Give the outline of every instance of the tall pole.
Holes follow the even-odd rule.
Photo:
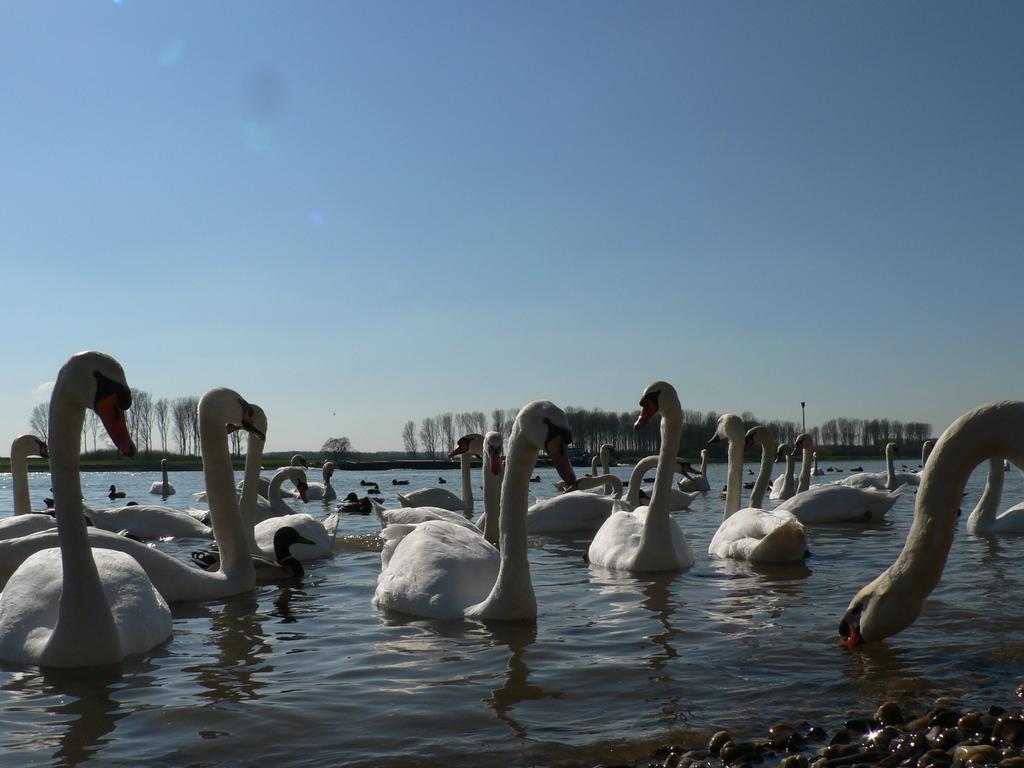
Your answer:
[[[805,409],[806,402],[801,400],[802,422],[802,432],[806,432]]]

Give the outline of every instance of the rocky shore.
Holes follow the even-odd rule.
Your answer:
[[[927,713],[905,714],[896,702],[885,702],[870,716],[848,719],[827,729],[807,722],[796,724],[778,723],[761,736],[735,734],[724,730],[714,733],[702,748],[692,749],[676,745],[664,745],[645,761],[638,763],[603,763],[594,768],[750,768],[763,765],[784,768],[861,768],[865,766],[932,768],[971,768],[988,765],[1003,768],[1024,768],[1024,710],[993,705],[983,709],[958,709],[953,702],[941,698]],[[1024,697],[1023,685],[1018,691],[1018,697]]]

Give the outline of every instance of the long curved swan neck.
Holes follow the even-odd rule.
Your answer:
[[[807,433],[800,436],[802,439],[802,448],[801,469],[797,486],[796,492],[801,493],[809,489],[814,445],[812,438]]]
[[[32,512],[29,491],[27,457],[31,449],[27,445],[24,436],[16,439],[12,444],[10,460],[12,479],[14,507],[14,514],[19,515]]]
[[[471,456],[468,452],[460,455],[460,462],[463,506],[464,512],[468,515],[472,515],[475,504],[473,494],[471,476]]]
[[[263,452],[263,441],[250,436],[247,442],[247,449],[243,480],[243,486],[239,506],[242,519],[242,526],[247,548],[250,554],[261,556],[262,552],[258,547],[255,536],[256,515],[258,490],[260,482],[260,468]]]
[[[700,474],[706,477],[708,460],[708,451],[706,448],[701,450],[701,459]]]
[[[220,569],[226,576],[250,578],[255,584],[255,573],[248,547],[248,540],[239,509],[229,449],[228,435],[224,419],[218,417],[218,408],[214,407],[215,390],[204,395],[199,404],[199,424],[204,476],[211,523],[221,553]]]
[[[487,456],[482,461],[484,503],[484,536],[487,541],[497,546],[500,542],[499,517],[502,477],[491,471],[487,465]]]
[[[886,473],[886,486],[887,490],[894,490],[896,486],[895,479],[894,457],[895,447],[894,443],[887,443],[885,449]]]
[[[909,592],[923,601],[939,581],[953,540],[962,493],[973,469],[984,460],[995,457],[1008,457],[1019,466],[1024,465],[1021,432],[1024,427],[1024,402],[999,402],[980,407],[962,416],[948,428],[937,443],[925,469],[917,499],[914,519],[903,550],[889,571],[893,578],[905,578]]]
[[[793,491],[794,485],[794,474],[796,457],[795,453],[790,452],[786,456],[786,467],[783,486],[784,492],[788,495]]]
[[[730,439],[728,445],[728,469],[725,507],[722,519],[726,519],[741,508],[742,479],[743,463],[743,443]]]
[[[638,461],[631,473],[629,481],[629,489],[627,495],[627,503],[633,508],[638,507],[640,499],[639,496],[644,476],[649,470],[657,466],[659,459],[659,455],[653,455],[644,458]]]
[[[966,526],[968,531],[975,532],[981,532],[992,526],[996,519],[1003,492],[1005,473],[1002,459],[990,459],[986,482],[983,492],[976,506],[969,517]]]
[[[598,455],[594,455],[591,460],[591,476],[597,476],[601,457]]]
[[[511,618],[528,618],[536,616],[536,601],[529,569],[527,539],[527,516],[529,483],[539,452],[525,440],[519,438],[520,426],[517,420],[512,430],[500,495],[499,534],[500,566],[495,584],[483,605]]]
[[[933,449],[935,444],[934,440],[924,440],[922,446],[921,465],[923,469],[927,464],[928,459]]]
[[[813,475],[817,475],[819,471],[818,466],[818,457],[817,452],[812,453],[813,465]]]
[[[51,398],[49,417],[49,444],[53,493],[63,572],[63,582],[57,621],[46,650],[60,656],[74,647],[82,659],[110,657],[108,649],[120,649],[120,638],[93,559],[82,509],[79,442],[85,418],[84,408],[64,397],[59,376]],[[89,631],[84,638],[74,629],[89,625]]]
[[[677,402],[663,405],[661,411],[662,416],[660,428],[661,441],[653,491],[639,546],[641,552],[650,541],[656,546],[671,546],[670,509],[670,498],[673,477],[676,470],[679,444],[682,431],[682,413]]]
[[[612,444],[603,444],[600,448],[600,453],[601,473],[607,476],[610,472],[610,455],[613,448]]]
[[[774,438],[766,435],[761,442],[762,454],[759,472],[749,500],[749,506],[758,509],[762,508],[764,496],[769,483],[776,448]]]
[[[165,459],[161,461],[162,477],[162,489],[165,494],[168,489],[169,480],[168,475],[168,467],[167,460]]]

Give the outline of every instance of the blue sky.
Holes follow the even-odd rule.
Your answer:
[[[268,449],[316,448],[329,436],[348,435],[359,450],[398,448],[403,421],[450,410],[489,410],[543,397],[562,404],[629,410],[651,379],[672,380],[688,409],[752,411],[768,418],[799,418],[799,400],[807,400],[809,424],[842,414],[930,421],[938,431],[963,411],[986,400],[1020,397],[1021,364],[1015,338],[1024,265],[1024,7],[1017,3],[575,2],[480,3],[69,1],[7,4],[0,13],[0,236],[7,333],[0,425],[11,438],[25,429],[37,390],[75,350],[97,347],[120,358],[132,385],[169,398],[229,385],[268,410]]]

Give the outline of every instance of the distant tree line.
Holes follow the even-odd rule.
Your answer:
[[[880,452],[886,443],[891,441],[903,448],[918,450],[922,442],[931,436],[931,424],[887,419],[862,419],[841,417],[807,429],[816,444],[834,454],[851,453],[873,454]],[[655,415],[645,427],[639,430],[633,428],[640,411],[619,412],[568,406],[565,410],[573,432],[574,447],[586,453],[596,453],[602,443],[611,443],[622,454],[637,456],[658,452],[660,440],[660,415]],[[448,413],[423,419],[418,429],[414,420],[406,421],[402,433],[404,449],[408,455],[415,456],[421,451],[430,458],[449,451],[460,435],[472,432],[497,431],[507,438],[518,409],[493,409],[489,422],[482,412]],[[715,432],[720,413],[684,410],[682,435],[677,455],[696,457]],[[763,420],[748,411],[740,414],[747,426],[763,425],[769,427],[778,442],[793,443],[802,430],[798,421]],[[714,456],[725,456],[724,445],[713,450]]]
[[[125,412],[129,433],[141,454],[150,454],[156,451],[158,437],[160,453],[168,454],[173,452],[185,456],[200,456],[200,442],[198,412],[199,397],[195,396],[155,399],[148,391],[132,388],[132,406]],[[83,452],[94,452],[109,450],[112,446],[98,416],[90,409],[84,422],[82,440]],[[29,422],[32,432],[47,440],[49,403],[39,403],[32,409]],[[236,456],[242,453],[246,433],[242,429],[229,434],[231,450]]]

